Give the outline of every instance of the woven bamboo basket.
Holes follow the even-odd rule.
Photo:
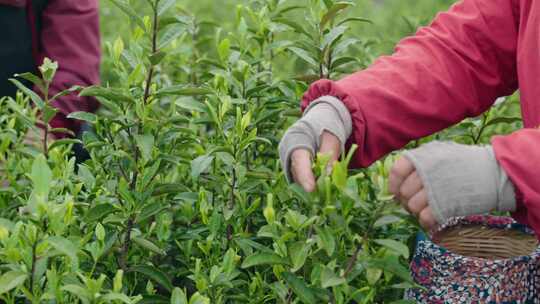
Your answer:
[[[430,237],[419,241],[411,265],[412,276],[424,289],[416,288],[406,291],[406,298],[421,303],[540,303],[540,252],[538,240],[532,230],[508,217],[480,216],[454,218],[432,233]]]

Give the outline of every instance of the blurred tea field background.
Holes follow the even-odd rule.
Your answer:
[[[368,63],[379,55],[390,54],[398,41],[408,35],[414,34],[418,26],[427,25],[437,13],[446,9],[457,0],[355,0],[356,6],[348,11],[348,15],[370,19],[374,24],[356,24],[351,31],[354,37],[368,43],[372,51],[368,55]],[[189,0],[180,2],[179,7],[202,20],[212,21],[229,31],[234,31],[234,22],[236,6],[248,5],[255,1],[251,0],[234,1],[228,0]],[[101,1],[101,27],[103,43],[112,43],[119,35],[126,37],[129,33],[129,25],[123,17],[120,10],[108,1]],[[111,62],[105,59],[102,70],[104,82],[112,81],[108,66]],[[277,67],[277,72],[286,77],[291,68],[285,60],[282,67]],[[147,9],[144,1],[138,1],[133,3],[136,9],[143,11]],[[297,22],[301,22],[305,12],[293,12]],[[290,6],[297,4],[306,5],[307,0],[287,1]]]
[[[346,16],[364,18],[370,21],[370,25],[366,23],[353,24],[347,35],[361,41],[362,45],[356,48],[352,46],[349,51],[349,55],[358,59],[358,64],[349,66],[350,71],[360,70],[366,68],[379,56],[392,54],[395,46],[402,39],[415,33],[419,27],[428,25],[438,13],[443,12],[459,0],[355,0],[355,5],[347,10]],[[200,20],[208,21],[223,29],[223,35],[235,35],[234,22],[238,7],[253,5],[257,0],[220,1],[204,0],[186,0],[177,5],[177,9]],[[102,42],[104,49],[107,44],[112,45],[119,36],[129,40],[129,24],[122,15],[121,11],[109,1],[101,1],[101,22]],[[281,64],[275,68],[273,73],[284,79],[291,79],[305,68],[305,64],[298,57],[294,60],[296,64],[291,64],[291,57],[285,57],[274,59]],[[521,110],[519,104],[519,91],[509,98],[505,106],[496,110],[495,116],[521,117]],[[460,136],[464,133],[472,133],[471,128],[480,128],[481,117],[477,120],[467,122],[442,133]],[[113,74],[112,61],[110,57],[104,56],[102,63],[102,79],[104,83],[114,84],[117,79]],[[506,125],[500,126],[493,124],[487,127],[490,132],[486,132],[484,142],[489,142],[490,134],[507,134],[522,124],[513,122],[510,127]],[[301,23],[307,12],[302,10],[290,12],[291,20]],[[149,13],[144,1],[133,1],[132,5],[140,14]],[[293,0],[287,2],[287,6],[306,5],[310,0]],[[208,41],[207,46],[210,53],[215,48],[214,41]],[[432,140],[432,136],[423,141]],[[179,50],[183,47],[178,45]]]

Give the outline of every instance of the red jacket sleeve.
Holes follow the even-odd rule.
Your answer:
[[[516,0],[465,0],[457,3],[447,12],[439,14],[430,26],[420,29],[415,36],[401,41],[392,56],[382,57],[366,70],[353,74],[338,81],[321,80],[313,84],[305,95],[302,104],[304,108],[312,101],[323,95],[332,95],[342,100],[350,111],[353,121],[353,133],[349,141],[359,146],[353,162],[353,166],[367,166],[391,151],[401,148],[410,141],[432,134],[460,121],[465,118],[479,115],[491,106],[497,97],[513,93],[517,88],[516,53],[519,17],[519,6]]]
[[[75,85],[87,86],[97,84],[99,80],[100,48],[99,19],[98,0],[50,0],[42,16],[41,47],[40,58],[48,57],[59,62],[59,68],[51,88],[51,95]],[[87,111],[92,112],[96,110],[98,106],[97,102],[91,98],[79,98],[74,94],[61,98],[53,104],[61,111],[50,124],[54,127],[67,127],[77,132],[79,128],[79,122],[65,118],[69,113],[77,111]]]
[[[539,152],[540,142],[540,130],[536,129],[524,129],[507,136],[498,136],[493,138],[492,142],[497,159],[503,167],[515,186],[518,204],[518,210],[512,215],[520,222],[529,224],[535,230],[538,237],[540,238],[540,156]]]

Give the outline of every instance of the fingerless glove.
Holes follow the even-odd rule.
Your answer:
[[[514,187],[502,167],[498,164],[491,146],[470,146],[447,142],[432,142],[417,149],[405,152],[404,156],[412,162],[422,180],[428,196],[428,202],[433,211],[435,217],[440,225],[452,217],[482,214],[492,211],[515,211],[516,205]]]
[[[312,156],[316,154],[320,147],[320,139],[323,132],[328,131],[337,137],[341,144],[341,152],[343,152],[345,143],[352,131],[352,122],[351,117],[347,109],[339,99],[331,96],[324,96],[312,102],[304,112],[303,117],[290,127],[286,132],[279,145],[280,159],[288,181],[292,182],[292,176],[290,168],[291,162],[291,156],[294,151],[298,149],[305,149],[311,152]]]

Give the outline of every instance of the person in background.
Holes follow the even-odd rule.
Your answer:
[[[431,25],[420,29],[414,37],[407,38],[399,43],[393,55],[379,58],[371,67],[337,81],[321,80],[312,84],[302,101],[304,116],[286,132],[280,144],[280,157],[288,178],[300,184],[307,191],[314,191],[315,181],[311,168],[312,159],[317,152],[330,153],[335,161],[346,147],[354,143],[359,147],[353,159],[353,166],[368,166],[390,152],[402,148],[409,142],[432,134],[457,123],[467,117],[475,117],[489,109],[498,97],[509,95],[520,89],[524,128],[510,135],[493,137],[489,146],[469,146],[445,142],[434,142],[406,152],[393,166],[389,179],[389,189],[409,212],[417,216],[421,225],[428,230],[452,217],[487,213],[494,210],[511,212],[518,221],[530,225],[540,237],[540,102],[540,1],[528,0],[461,0],[447,11],[438,15]]]
[[[14,96],[18,89],[7,79],[12,78],[14,74],[27,72],[38,73],[38,67],[46,56],[60,64],[49,93],[51,96],[74,85],[87,86],[99,83],[100,43],[98,0],[0,0],[0,27],[2,31],[0,38],[0,96]],[[99,105],[94,99],[82,97],[72,94],[61,98],[52,104],[60,110],[50,123],[53,128],[66,128],[78,135],[82,127],[79,121],[68,119],[66,115],[76,111],[94,112]],[[55,137],[64,137],[64,134],[55,134]]]

